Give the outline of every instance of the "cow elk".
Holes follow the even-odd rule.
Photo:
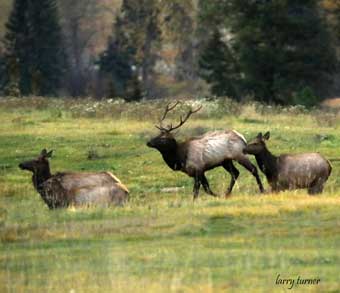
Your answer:
[[[182,115],[179,122],[175,127],[171,124],[166,127],[163,126],[163,122],[169,112],[173,110],[180,102],[176,102],[174,105],[168,104],[157,128],[160,130],[160,134],[147,142],[147,146],[158,150],[161,154],[168,167],[175,171],[181,171],[194,178],[194,200],[198,195],[200,186],[202,185],[206,193],[213,196],[217,196],[211,190],[207,179],[205,175],[205,172],[214,168],[221,166],[231,174],[231,181],[226,192],[226,196],[230,194],[239,175],[239,172],[234,165],[232,161],[233,159],[250,171],[256,179],[260,192],[264,192],[263,187],[256,168],[243,152],[247,144],[245,139],[241,134],[234,130],[217,131],[209,132],[201,136],[190,138],[183,142],[178,142],[173,135],[173,131],[180,128],[189,118],[193,114],[199,111],[202,107],[189,111],[184,118]]]
[[[273,192],[283,191],[284,190],[303,189],[307,188],[309,194],[316,194],[322,192],[324,185],[331,173],[332,168],[329,162],[324,157],[317,153],[305,153],[292,155],[290,154],[275,156],[267,149],[265,141],[269,139],[271,133],[267,132],[266,134],[259,133],[255,139],[245,148],[245,153],[255,155],[257,163],[262,172],[264,173]]]
[[[70,205],[78,206],[95,204],[107,206],[111,204],[118,205],[122,205],[128,198],[128,189],[121,183],[119,179],[109,172],[87,173],[72,173],[70,172],[51,174],[48,160],[52,155],[52,151],[48,152],[44,149],[36,159],[30,160],[19,164],[19,168],[23,170],[27,170],[33,173],[32,177],[33,185],[50,209],[66,207]]]

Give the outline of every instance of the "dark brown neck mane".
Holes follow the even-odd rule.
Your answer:
[[[38,192],[40,192],[42,187],[41,186],[44,182],[50,178],[51,178],[52,175],[51,175],[49,166],[46,166],[48,167],[41,170],[36,170],[33,172],[32,181],[35,188]]]
[[[65,196],[65,192],[62,188],[60,183],[58,179],[52,183],[53,189],[52,193],[50,188],[45,189],[47,188],[42,184],[52,177],[50,170],[49,165],[48,167],[41,170],[37,170],[33,173],[32,180],[35,188],[41,196],[44,201],[48,206],[51,209],[62,207],[67,207],[69,203]],[[62,173],[56,173],[53,177],[57,177],[58,175],[62,175]],[[56,182],[58,183],[56,186]]]
[[[159,150],[161,153],[163,158],[166,163],[172,170],[177,171],[181,170],[184,163],[181,159],[178,152],[178,148],[177,144],[175,149],[174,147],[167,149],[169,150]]]

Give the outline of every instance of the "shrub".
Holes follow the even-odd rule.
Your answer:
[[[317,105],[320,100],[320,99],[313,91],[310,87],[306,87],[301,90],[293,95],[293,103],[297,105],[302,105],[308,108],[310,108],[316,105]]]

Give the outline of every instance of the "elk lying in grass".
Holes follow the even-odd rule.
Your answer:
[[[258,166],[265,175],[269,184],[274,192],[290,189],[302,189],[307,188],[309,194],[316,194],[322,192],[324,185],[331,173],[331,164],[323,157],[317,153],[307,153],[292,155],[281,155],[277,157],[270,153],[266,146],[265,141],[269,139],[271,133],[267,132],[265,135],[259,134],[245,149],[245,153],[255,155]]]
[[[181,115],[179,124],[173,128],[172,123],[167,127],[163,127],[162,123],[166,117],[169,111],[173,110],[179,103],[178,101],[173,105],[167,105],[159,126],[155,126],[160,130],[160,134],[148,142],[147,146],[157,149],[161,153],[164,160],[169,167],[175,171],[181,171],[194,178],[194,200],[198,195],[200,186],[203,185],[204,191],[210,195],[216,196],[211,190],[207,179],[204,172],[220,166],[224,167],[231,175],[231,182],[225,195],[230,195],[239,173],[231,160],[235,160],[243,166],[255,176],[260,192],[263,192],[263,187],[258,174],[257,169],[249,160],[243,151],[246,146],[246,141],[244,137],[234,130],[228,131],[219,131],[209,132],[199,137],[190,138],[183,142],[177,142],[172,132],[182,126],[189,118],[193,114],[199,111],[201,107],[195,110],[190,110],[184,118]]]
[[[52,155],[52,151],[48,152],[44,149],[36,159],[30,160],[19,164],[19,168],[33,172],[32,180],[34,186],[50,209],[65,207],[72,205],[76,206],[94,204],[107,205],[111,204],[120,205],[124,203],[128,197],[128,189],[121,183],[119,179],[109,172],[91,173],[70,173],[72,172],[51,174],[48,160]]]

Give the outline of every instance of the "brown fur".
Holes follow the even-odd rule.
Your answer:
[[[206,192],[211,195],[215,195],[211,190],[204,173],[209,170],[213,169],[220,166],[224,167],[231,175],[232,179],[228,188],[226,195],[230,194],[237,178],[238,178],[239,172],[233,164],[231,160],[236,160],[254,175],[257,181],[260,191],[263,192],[263,188],[257,172],[256,168],[242,152],[246,146],[246,141],[242,135],[235,131],[219,131],[209,132],[199,137],[191,138],[183,142],[178,143],[171,133],[163,130],[158,136],[150,140],[147,145],[158,150],[162,155],[164,160],[171,169],[175,171],[181,171],[194,178],[194,199],[198,196],[199,189],[201,184]]]
[[[268,131],[263,137],[261,132],[245,149],[246,153],[255,155],[259,167],[266,176],[269,184],[274,192],[290,189],[302,189],[307,188],[309,194],[316,194],[322,192],[324,185],[331,173],[331,165],[324,157],[317,153],[306,153],[293,155],[289,154],[277,156],[272,155],[266,147],[265,140],[269,139],[270,135]]]
[[[76,173],[68,172],[52,174],[50,172],[48,158],[52,155],[43,150],[37,159],[21,163],[19,167],[24,170],[28,170],[33,172],[32,180],[35,187],[49,208],[59,208],[73,205],[77,206],[94,204],[107,205],[111,204],[120,205],[124,203],[128,198],[129,190],[120,182],[121,181],[110,172],[86,173]]]
[[[160,125],[155,127],[160,130],[160,134],[148,142],[147,146],[157,149],[161,153],[164,160],[169,167],[175,171],[181,171],[194,178],[194,200],[198,195],[200,186],[203,185],[204,190],[210,195],[217,196],[211,190],[207,179],[204,173],[209,170],[217,167],[222,166],[231,174],[232,178],[226,194],[229,195],[239,175],[239,171],[234,166],[232,160],[236,160],[255,176],[261,193],[263,191],[263,187],[256,168],[243,153],[246,143],[245,138],[235,130],[231,131],[221,131],[209,132],[199,137],[189,138],[184,142],[178,143],[171,132],[184,125],[191,115],[201,110],[202,106],[195,109],[190,109],[188,113],[184,116],[180,116],[179,123],[175,126],[169,124],[166,128],[162,125],[168,113],[182,102],[177,101],[172,106],[170,102],[166,107],[163,115],[160,120]]]

